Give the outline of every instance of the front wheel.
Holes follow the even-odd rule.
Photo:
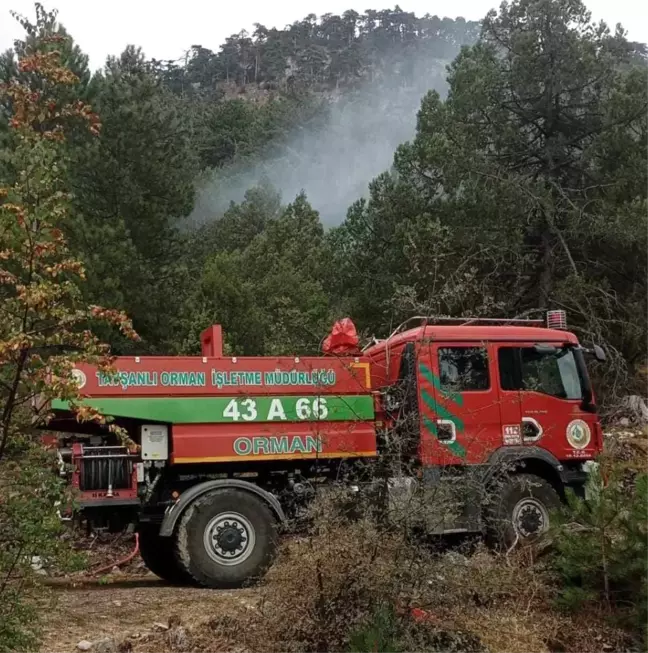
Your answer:
[[[176,557],[183,569],[197,582],[203,586],[217,588],[235,588],[259,578],[267,569],[275,555],[277,543],[277,529],[276,520],[265,502],[250,493],[236,489],[220,489],[200,497],[189,506],[181,518],[177,534]]]
[[[531,474],[517,474],[507,478],[491,500],[487,516],[487,524],[489,539],[494,546],[509,548],[517,543],[526,544],[534,542],[548,531],[550,526],[550,513],[561,505],[560,497],[551,484],[541,477]]]

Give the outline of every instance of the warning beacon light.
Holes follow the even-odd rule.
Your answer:
[[[547,312],[546,317],[547,328],[554,329],[563,330],[567,330],[566,316],[566,312],[563,310],[552,310]]]

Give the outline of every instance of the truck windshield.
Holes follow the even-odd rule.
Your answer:
[[[532,348],[522,348],[522,381],[523,389],[540,392],[561,398],[579,400],[583,398],[582,386],[574,354],[572,348],[563,348],[556,354],[540,354]]]
[[[531,347],[516,348],[512,347],[501,347],[498,353],[500,379],[502,388],[506,390],[528,390],[542,393],[560,398],[578,400],[583,399],[583,388],[575,356],[573,350],[567,347],[561,349],[556,353],[540,353]]]

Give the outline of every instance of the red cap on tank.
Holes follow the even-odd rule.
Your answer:
[[[326,337],[323,343],[322,348],[323,353],[327,355],[352,355],[360,353],[358,346],[359,340],[354,323],[350,318],[344,318],[334,323],[330,334]]]

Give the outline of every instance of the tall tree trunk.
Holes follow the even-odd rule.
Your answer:
[[[0,422],[0,459],[2,459],[7,445],[14,412],[18,398],[18,393],[23,372],[28,356],[28,349],[23,348],[19,354],[14,377],[11,384],[8,388],[8,392],[5,398],[5,403]],[[26,331],[23,327],[23,333]]]
[[[542,234],[542,268],[540,274],[538,293],[538,308],[547,308],[553,285],[553,245],[550,231],[546,227]]]

